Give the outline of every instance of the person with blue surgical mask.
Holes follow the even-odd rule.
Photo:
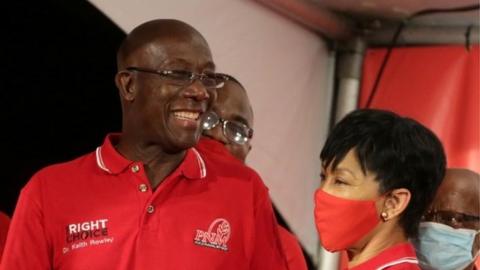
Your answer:
[[[475,260],[478,260],[480,248],[480,175],[472,171],[465,169],[448,169],[445,178],[441,185],[431,206],[424,216],[423,222],[419,225],[419,238],[414,241],[417,255],[422,269],[427,270],[475,270],[479,269],[475,264]]]

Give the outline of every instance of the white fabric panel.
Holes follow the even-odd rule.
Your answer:
[[[169,1],[145,0],[141,1],[119,0],[91,0],[91,2],[106,14],[123,29],[128,32],[135,26],[145,21],[156,18],[173,18],[185,21],[199,30],[209,42],[219,71],[232,74],[245,86],[251,99],[255,114],[255,134],[252,151],[247,162],[258,171],[270,189],[272,198],[311,255],[317,251],[317,237],[313,220],[313,192],[318,185],[320,168],[319,163],[319,152],[326,135],[330,109],[332,62],[325,43],[320,37],[285,18],[252,1],[238,0],[197,0]]]

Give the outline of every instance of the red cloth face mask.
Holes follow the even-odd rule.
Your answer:
[[[373,230],[380,221],[374,200],[352,200],[340,198],[329,194],[319,189],[315,192],[315,221],[322,245],[325,249],[331,252],[345,250]]]

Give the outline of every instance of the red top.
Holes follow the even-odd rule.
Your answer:
[[[287,230],[279,225],[278,226],[278,230],[279,238],[285,258],[289,270],[307,270],[306,262],[304,257],[299,243],[295,236]],[[232,155],[224,145],[220,142],[216,140],[211,139],[207,137],[202,137],[196,147],[201,153],[205,153],[207,155],[215,155],[223,159],[240,165],[241,166],[246,166],[245,164]]]
[[[214,156],[219,159],[223,159],[229,162],[237,163],[235,164],[251,169],[247,166],[241,161],[230,153],[223,143],[208,137],[202,136],[198,143],[195,147],[199,152],[210,156]]]
[[[419,268],[414,248],[411,243],[402,243],[391,247],[383,251],[376,256],[365,262],[352,268],[349,268],[349,270],[403,270],[421,270],[420,266]]]
[[[4,249],[4,245],[5,243],[8,230],[10,221],[10,219],[7,215],[2,212],[0,212],[0,261],[1,261],[3,249]]]
[[[112,144],[119,139],[116,135],[109,135],[96,151],[69,162],[48,167],[36,173],[22,191],[13,217],[2,263],[0,270],[21,270],[42,269],[49,270],[89,269],[142,270],[159,269],[284,269],[275,234],[275,223],[267,189],[254,171],[226,162],[201,155],[193,148],[187,151],[183,162],[153,192],[145,173],[143,164],[125,159],[117,152]]]

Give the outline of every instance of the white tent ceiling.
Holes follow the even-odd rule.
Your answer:
[[[393,32],[401,21],[420,11],[428,9],[448,9],[476,5],[480,4],[478,0],[357,0],[311,0],[303,1],[297,0],[293,1],[277,0],[256,0],[274,9],[331,39],[344,39],[354,36],[363,36],[372,44],[386,44],[390,42]],[[401,37],[400,43],[410,44],[425,43],[459,43],[464,42],[467,29],[471,31],[471,42],[479,42],[479,9],[470,12],[439,13],[418,17],[411,21]]]

